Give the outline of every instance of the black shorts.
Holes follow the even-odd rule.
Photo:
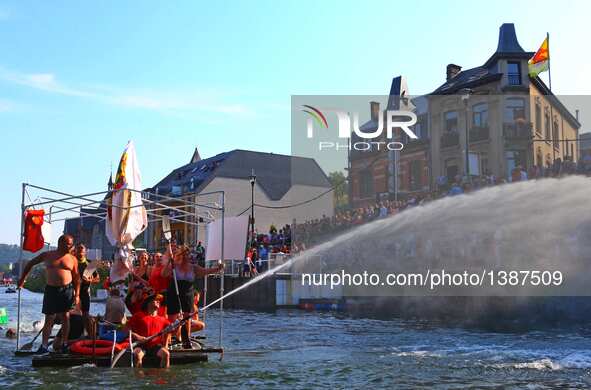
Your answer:
[[[177,297],[174,282],[174,280],[171,280],[167,293],[167,314],[171,315],[180,313],[180,312],[189,313],[193,312],[195,291],[192,282],[181,280],[178,281],[179,294],[181,307],[179,307],[179,300]]]
[[[68,312],[74,305],[74,290],[71,282],[69,285],[57,287],[46,285],[44,293],[43,302],[42,313],[48,315]]]
[[[80,307],[82,312],[89,312],[90,308],[90,286],[88,285],[81,284],[80,289]]]
[[[148,356],[158,357],[157,356],[158,351],[162,348],[162,345],[154,345],[156,346],[141,348],[145,351],[145,355]]]

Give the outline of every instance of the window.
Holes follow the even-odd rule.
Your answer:
[[[544,121],[545,121],[544,125],[545,131],[545,138],[547,142],[550,142],[551,138],[552,140],[552,135],[550,129],[550,117],[547,109],[544,116]]]
[[[409,188],[412,191],[416,191],[421,189],[421,184],[422,165],[421,160],[414,160],[410,162]]]
[[[507,70],[508,80],[509,85],[521,85],[521,71],[520,62],[509,61],[508,64]]]
[[[537,133],[542,134],[542,123],[541,108],[540,104],[536,104],[535,107],[535,128]]]
[[[414,127],[414,131],[417,136],[420,139],[428,139],[428,115],[426,114],[420,114],[417,118],[417,122]]]
[[[372,170],[367,169],[360,172],[360,191],[359,189],[360,198],[372,197],[374,192],[373,187],[373,179]]]
[[[179,245],[181,245],[185,242],[184,239],[184,231],[180,230],[173,230],[172,232],[172,236]]]
[[[445,131],[450,132],[457,132],[458,130],[458,113],[455,111],[449,111],[444,114],[444,127]]]
[[[455,158],[451,158],[444,161],[445,175],[449,183],[452,183],[455,179],[456,175],[457,176],[459,171],[457,163]]]
[[[470,152],[468,158],[469,168],[469,172],[470,176],[479,176],[481,173],[480,161],[480,157],[478,153],[474,153]]]
[[[519,98],[508,98],[505,108],[504,115],[504,121],[507,123],[513,123],[517,121],[525,121],[525,104],[523,99]]]
[[[521,166],[524,168],[526,167],[525,160],[526,162],[525,155],[525,151],[506,151],[505,154],[506,163],[506,167],[507,171],[506,172],[507,178],[511,180],[513,171],[516,167]]]
[[[553,124],[552,137],[554,145],[554,148],[559,148],[559,125],[557,120],[555,119]]]
[[[482,154],[481,157],[481,166],[482,174],[487,175],[489,174],[488,163],[488,158],[486,154]]]
[[[488,128],[488,105],[485,103],[481,103],[473,106],[473,126],[480,128]]]

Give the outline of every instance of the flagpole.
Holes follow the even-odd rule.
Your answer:
[[[548,48],[548,65],[549,83],[549,87],[550,91],[552,90],[551,75],[551,65],[550,60],[551,62],[550,56],[550,52],[549,47],[550,49],[549,38],[549,34],[547,31],[547,39],[546,37]]]
[[[551,146],[553,154],[553,170],[556,170],[556,161],[555,138],[555,134],[554,121],[553,110],[552,89],[551,77],[550,48],[549,31],[547,33],[546,41],[547,39],[548,63],[549,86],[550,94],[550,109],[551,113],[550,117],[551,139],[552,139]],[[557,174],[560,172],[554,172]]]

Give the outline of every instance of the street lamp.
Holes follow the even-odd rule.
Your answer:
[[[466,88],[461,90],[462,93],[461,98],[464,104],[465,108],[465,164],[466,170],[465,168],[466,176],[469,183],[470,181],[469,152],[469,129],[468,124],[469,126],[468,116],[469,112],[468,111],[469,98],[473,92],[473,90]]]
[[[256,177],[254,169],[252,169],[251,174],[249,177],[249,179],[251,187],[251,214],[250,218],[251,230],[251,240],[253,239],[255,234],[254,205],[254,189],[256,182]]]

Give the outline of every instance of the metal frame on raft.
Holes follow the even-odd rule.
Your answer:
[[[107,210],[105,202],[105,196],[113,191],[101,191],[87,194],[75,195],[27,183],[22,183],[21,206],[21,216],[19,264],[19,280],[23,272],[24,219],[26,210],[38,208],[42,206],[50,205],[49,213],[44,215],[44,220],[50,223],[58,222],[77,217],[91,217],[103,222],[106,218]],[[148,225],[146,229],[150,229],[150,224],[161,223],[165,211],[174,211],[174,216],[167,215],[169,220],[191,226],[195,226],[195,239],[198,240],[199,224],[200,219],[211,222],[216,219],[211,212],[219,212],[221,220],[221,257],[220,261],[224,262],[224,230],[225,208],[225,191],[214,191],[206,193],[192,194],[176,197],[162,195],[152,192],[127,189],[132,192],[141,193],[142,203],[146,210],[148,217]],[[20,349],[21,312],[21,288],[18,292],[16,352]],[[60,198],[41,196],[32,200],[27,190],[29,188],[63,197]],[[223,298],[220,302],[219,348],[222,349],[223,331]],[[220,202],[197,203],[198,198],[207,196],[218,197]],[[203,300],[202,309],[207,305],[207,284],[208,274],[204,278]],[[224,271],[222,270],[220,277],[220,297],[224,296]],[[85,213],[82,208],[96,206],[97,213]],[[55,218],[56,214],[73,213],[73,216]],[[112,207],[123,209],[129,209],[140,206],[121,207],[113,204]],[[207,214],[199,215],[199,208],[206,210]],[[28,199],[29,203],[25,203],[25,195]],[[186,210],[193,208],[193,213]],[[178,205],[171,205],[165,203],[174,203]],[[100,196],[100,199],[92,199]],[[195,219],[192,222],[189,218]]]

